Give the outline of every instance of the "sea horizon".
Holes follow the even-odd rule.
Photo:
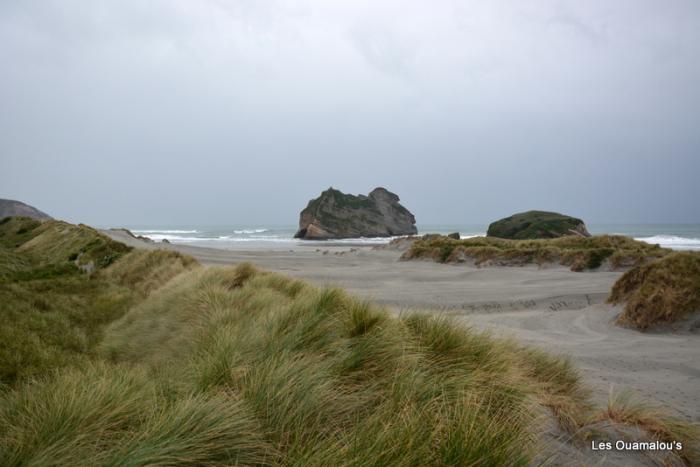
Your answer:
[[[147,237],[157,242],[165,240],[172,243],[223,249],[280,248],[297,245],[327,245],[329,241],[315,241],[301,240],[293,238],[298,226],[293,224],[259,224],[203,225],[190,224],[170,225],[151,225],[135,224],[109,228],[127,228],[134,234]],[[638,240],[676,250],[700,251],[700,223],[676,224],[624,224],[588,224],[588,230],[594,235],[609,234],[629,236]],[[432,233],[443,234],[458,232],[462,238],[466,238],[486,235],[488,224],[417,224],[419,235]],[[355,245],[371,245],[387,243],[394,237],[369,237],[363,238],[333,240],[332,243]]]

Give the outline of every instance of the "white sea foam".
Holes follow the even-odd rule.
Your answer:
[[[306,245],[319,244],[358,244],[375,245],[389,243],[394,237],[380,237],[331,240],[327,242],[321,241],[303,241],[293,238],[294,228],[270,229],[258,227],[254,228],[223,229],[210,231],[193,229],[135,229],[131,231],[135,234],[147,236],[155,241],[167,240],[174,243],[185,243],[215,246],[220,244],[223,249],[226,244],[266,244],[271,245],[275,244],[286,245],[293,243]],[[691,250],[700,251],[700,238],[688,237],[666,234],[657,234],[657,235],[635,238],[638,240],[677,250]],[[464,239],[484,236],[484,233],[476,233],[472,230],[466,234],[462,234],[460,238]],[[431,231],[425,230],[421,234]]]
[[[233,232],[236,234],[250,234],[263,233],[268,231],[268,229],[262,228],[258,228],[254,229],[250,229],[234,230]]]
[[[155,234],[147,235],[147,237],[155,241],[167,240],[177,242],[189,242],[206,241],[229,240],[229,237],[191,237],[179,235]]]
[[[252,235],[243,237],[239,236],[203,236],[199,237],[167,234],[150,234],[148,237],[154,241],[158,241],[167,240],[173,243],[217,243],[222,244],[229,243],[233,244],[238,243],[299,243],[307,245],[317,244],[321,245],[326,244],[382,244],[390,242],[394,237],[379,237],[365,238],[339,239],[324,241],[312,241],[295,239],[291,236],[273,235]]]
[[[139,234],[190,234],[199,233],[199,230],[131,230],[132,233]]]
[[[700,250],[700,238],[689,238],[672,235],[656,235],[649,237],[642,237],[636,238],[636,240],[643,241],[652,244],[658,244],[663,247],[679,250]]]
[[[392,239],[398,237],[362,237],[360,238],[334,239],[324,241],[320,241],[321,243],[325,242],[334,243],[346,243],[353,244],[357,243],[370,244],[380,244],[389,243]],[[309,242],[307,239],[303,242]]]
[[[210,236],[196,237],[176,235],[152,234],[147,237],[153,240],[158,241],[167,240],[174,243],[193,243],[216,242],[228,242],[232,243],[241,242],[269,241],[278,242],[288,242],[297,241],[292,238],[277,237],[271,236],[268,238],[240,237],[230,236],[220,236],[214,237]]]

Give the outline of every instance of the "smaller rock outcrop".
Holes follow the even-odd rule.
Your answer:
[[[415,217],[403,206],[399,202],[399,196],[381,187],[375,189],[367,196],[345,194],[331,187],[325,191],[317,198],[310,201],[308,205],[300,214],[299,231],[295,234],[295,238],[310,240],[319,240],[370,237],[385,237],[416,234]]]
[[[556,238],[568,235],[575,235],[589,237],[590,235],[583,221],[577,218],[557,213],[541,211],[527,211],[529,212],[518,213],[490,224],[486,236],[508,239],[527,239]]]
[[[447,237],[452,239],[459,240],[461,237],[459,233],[460,232],[455,232],[447,235]]]
[[[6,199],[0,199],[0,220],[9,217],[19,216],[23,217],[27,217],[40,220],[44,220],[53,219],[49,215],[31,206],[19,201]]]

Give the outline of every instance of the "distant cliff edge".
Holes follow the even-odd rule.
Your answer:
[[[45,213],[31,206],[16,200],[0,199],[0,220],[8,217],[19,216],[32,218],[41,220],[52,219],[52,217]]]

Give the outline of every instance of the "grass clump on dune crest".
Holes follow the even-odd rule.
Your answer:
[[[630,325],[643,330],[655,325],[673,323],[683,319],[692,313],[700,311],[700,252],[677,252],[656,261],[639,266],[626,272],[613,286],[608,302],[615,304],[625,302],[624,310],[618,319],[618,323]]]
[[[411,246],[402,256],[402,260],[427,259],[444,263],[458,263],[472,260],[477,266],[487,264],[513,266],[532,264],[542,265],[551,263],[568,266],[574,271],[595,270],[607,262],[612,268],[627,267],[641,264],[651,259],[661,257],[668,254],[670,250],[622,236],[606,235],[590,237],[568,236],[551,239],[523,240],[514,240],[486,237],[476,237],[458,240],[438,235],[427,235],[414,241]]]

